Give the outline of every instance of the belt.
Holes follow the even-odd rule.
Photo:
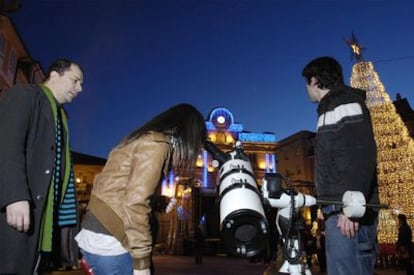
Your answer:
[[[325,221],[326,220],[330,217],[342,213],[342,205],[337,205],[331,204],[333,205],[324,205],[321,207],[322,213],[324,217]]]

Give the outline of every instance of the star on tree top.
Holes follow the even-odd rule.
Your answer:
[[[360,45],[354,33],[355,32],[352,32],[351,39],[345,39],[346,44],[351,48],[351,60],[353,60],[354,58],[358,61],[356,62],[360,62],[364,60],[362,55],[362,51],[366,49]]]

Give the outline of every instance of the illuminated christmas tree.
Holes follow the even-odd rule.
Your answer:
[[[414,181],[414,142],[385,89],[378,75],[373,66],[372,62],[365,62],[362,57],[362,49],[353,34],[352,39],[346,43],[350,46],[357,61],[352,70],[351,81],[351,86],[357,88],[367,91],[367,97],[366,102],[371,114],[378,155],[378,159],[377,170],[381,203],[391,206],[393,210],[381,210],[379,215],[378,236],[379,243],[395,243],[398,232],[398,225],[396,214],[401,213],[405,214],[411,227],[414,225],[414,209],[413,205]]]

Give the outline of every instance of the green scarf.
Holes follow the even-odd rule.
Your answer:
[[[52,251],[52,243],[53,221],[53,211],[54,181],[54,177],[52,177],[50,185],[45,209],[42,221],[39,244],[40,244],[40,250],[48,252]],[[62,107],[61,110],[61,115],[62,123],[64,128],[65,136],[65,160],[64,175],[61,195],[61,201],[62,201],[66,192],[70,176],[71,168],[71,161],[69,143],[69,134],[68,130],[67,117]],[[40,85],[48,99],[54,116],[55,126],[57,122],[57,103],[50,89],[44,85]]]

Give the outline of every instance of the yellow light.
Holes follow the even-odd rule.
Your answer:
[[[381,203],[389,205],[394,209],[390,210],[381,210],[379,214],[378,235],[378,239],[379,243],[389,243],[394,244],[397,238],[398,232],[398,223],[396,220],[397,213],[403,213],[407,216],[407,220],[412,228],[414,225],[414,209],[412,206],[412,193],[414,189],[414,179],[412,175],[414,174],[414,142],[400,116],[397,112],[394,105],[390,99],[371,62],[359,62],[353,66],[351,81],[351,86],[367,91],[367,97],[366,102],[370,112],[373,124],[373,128],[377,149],[377,173],[379,188],[379,192]]]
[[[261,169],[266,169],[266,162],[263,160],[259,160],[258,163],[258,168]]]
[[[226,136],[226,142],[227,144],[231,144],[234,143],[234,140],[232,135],[227,133]]]
[[[203,165],[203,160],[201,156],[202,155],[198,155],[196,162],[196,166],[198,167],[202,167]]]
[[[212,132],[208,134],[208,138],[211,142],[215,143],[213,142],[216,142],[216,134],[213,132]]]

